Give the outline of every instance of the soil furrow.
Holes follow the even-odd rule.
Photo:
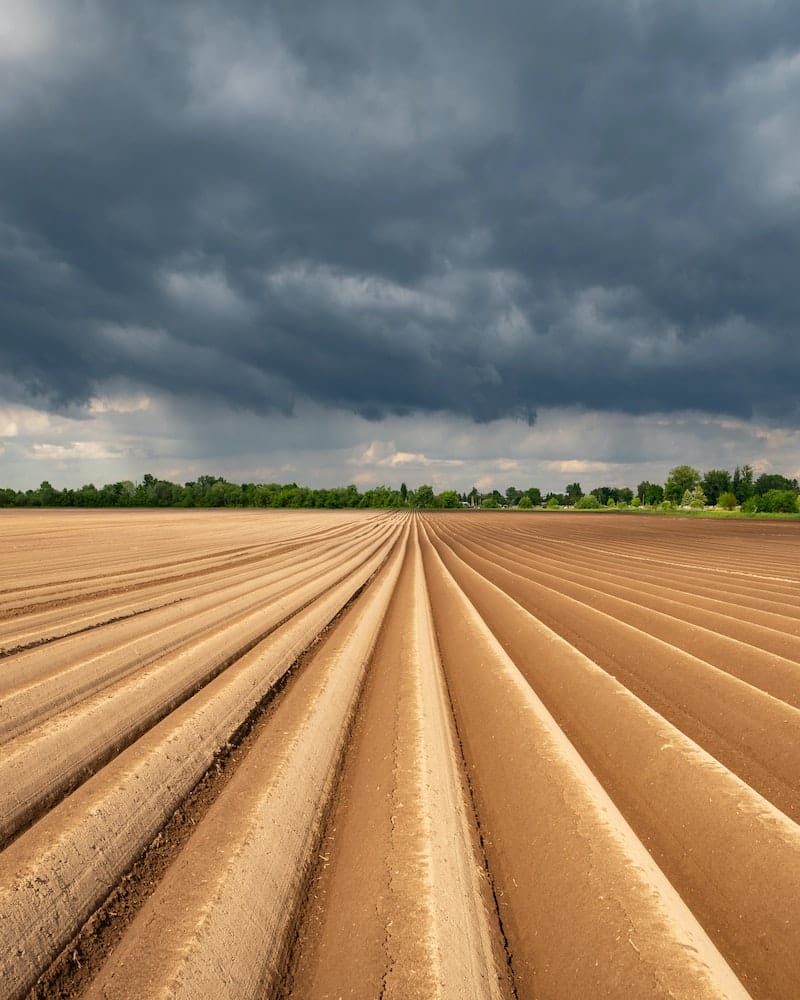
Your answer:
[[[436,648],[418,542],[416,535],[376,650],[345,767],[339,799],[326,834],[310,902],[293,954],[293,972],[283,995],[296,999],[312,996],[470,998],[511,996],[513,992],[505,981],[506,955],[493,909],[461,767],[462,763]]]
[[[723,1000],[797,1000],[800,980],[800,532],[796,523],[550,512],[86,511],[0,511],[0,724],[5,730],[0,772],[0,999],[219,997],[549,1000]]]
[[[481,583],[487,581],[507,595],[627,687],[639,697],[795,820],[800,820],[800,757],[800,711],[739,679],[648,634],[560,594],[553,594],[459,547],[458,556],[453,549],[440,550],[448,568],[456,574],[472,600],[494,628],[502,628],[502,620],[494,621],[492,605],[483,606]],[[541,664],[541,684],[558,684],[560,679]],[[504,640],[519,646],[516,636]],[[519,655],[530,658],[523,648]]]
[[[297,582],[294,590],[247,617],[213,629],[210,635],[188,643],[139,672],[72,709],[49,718],[43,725],[6,744],[0,766],[0,786],[7,790],[0,809],[0,845],[7,842],[48,807],[68,793],[175,708],[266,639],[274,631],[334,587],[347,575],[355,571],[373,553],[368,549],[336,567],[335,573],[317,577],[310,583]],[[28,767],[31,759],[42,762],[35,770]]]
[[[795,955],[800,947],[800,908],[794,887],[800,883],[800,827],[788,818],[569,643],[475,571],[445,558],[444,563],[474,604],[493,635],[497,637],[626,818],[755,998],[791,1000],[796,986]],[[765,938],[777,943],[768,951],[762,946]],[[800,766],[795,736],[795,775]],[[741,914],[750,915],[744,927]]]
[[[85,634],[71,643],[63,642],[56,651],[48,649],[32,651],[6,663],[2,677],[5,690],[0,705],[0,742],[9,740],[31,729],[40,720],[111,688],[128,677],[156,667],[167,654],[178,655],[192,643],[215,637],[221,629],[231,629],[263,614],[271,606],[273,622],[291,611],[280,611],[286,588],[321,578],[331,570],[369,557],[381,541],[355,548],[354,555],[340,550],[323,552],[274,579],[271,575],[254,586],[252,581],[157,611],[146,620],[132,619],[107,628],[103,634]],[[250,629],[263,632],[264,627],[257,624]]]
[[[586,997],[747,997],[748,994],[561,731],[430,546],[423,547],[440,645],[461,731],[509,941],[519,996],[563,998]],[[461,626],[455,630],[448,625],[456,618]]]
[[[385,560],[385,550],[350,578],[268,639],[266,650],[258,647],[133,744],[0,854],[0,980],[8,997],[22,996],[107,895],[211,764],[215,754],[256,708],[300,654]]]
[[[88,997],[141,999],[150,996],[244,998],[274,994],[284,972],[289,943],[303,897],[312,855],[318,844],[323,822],[372,647],[396,582],[403,555],[401,546],[377,581],[361,596],[357,614],[348,616],[293,684],[271,722],[197,830],[90,989]],[[138,961],[143,951],[148,961]]]
[[[729,673],[795,706],[800,708],[800,639],[700,610],[687,612],[675,602],[662,600],[643,604],[638,596],[625,588],[591,587],[560,575],[539,572],[484,547],[453,540],[451,546],[473,565],[504,587],[520,595],[528,582],[526,600],[535,601],[545,607],[562,596],[570,608],[580,605],[605,618],[633,628]]]
[[[186,574],[175,580],[151,581],[146,593],[139,591],[145,610],[152,610],[147,606],[160,599],[162,603],[174,603],[179,600],[199,598],[206,594],[216,594],[250,582],[256,582],[318,556],[323,549],[331,550],[335,545],[343,548],[366,544],[376,536],[374,531],[360,533],[355,539],[347,537],[332,539],[329,545],[295,545],[286,551],[282,548],[279,555],[256,559],[234,569],[209,570],[200,574]],[[102,592],[102,600],[89,599],[78,604],[82,614],[77,618],[67,617],[63,609],[47,612],[39,612],[11,621],[0,627],[0,636],[7,647],[11,644],[28,647],[68,637],[72,633],[86,630],[84,625],[97,623],[111,609],[118,609],[122,603],[127,608],[136,597],[125,590],[116,592],[112,590]],[[5,654],[20,651],[15,648],[7,648]]]
[[[669,588],[663,585],[663,576],[659,574],[659,584],[653,583],[652,574],[649,579],[632,577],[621,560],[614,573],[610,566],[573,559],[545,559],[518,546],[511,545],[503,536],[486,536],[480,541],[482,547],[516,563],[518,571],[543,570],[571,582],[585,585],[590,580],[593,588],[629,599],[655,610],[662,608],[674,608],[674,615],[692,621],[694,613],[699,610],[707,620],[719,621],[723,631],[743,623],[750,623],[767,631],[786,636],[800,636],[800,608],[784,606],[792,614],[777,614],[768,610],[754,610],[751,596],[746,603],[735,603],[729,593],[726,601],[713,597],[703,596],[697,591],[681,591],[685,580],[670,582]],[[796,642],[793,648],[794,655],[800,650],[800,642]],[[759,636],[759,631],[753,630],[752,635]]]

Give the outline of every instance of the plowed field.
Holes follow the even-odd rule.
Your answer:
[[[800,996],[800,532],[794,524],[581,514],[167,511],[0,511],[0,998],[76,996],[95,998],[472,998],[572,1000],[661,998],[795,1000]]]

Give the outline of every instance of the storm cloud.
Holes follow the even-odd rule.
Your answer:
[[[533,422],[541,408],[564,407],[637,415],[690,411],[800,425],[800,286],[796,279],[800,234],[800,10],[795,3],[732,0],[507,2],[287,3],[111,3],[6,0],[0,12],[0,362],[3,400],[77,417],[112,386],[281,419],[307,407],[354,413],[372,422],[424,413],[481,423],[509,418]]]

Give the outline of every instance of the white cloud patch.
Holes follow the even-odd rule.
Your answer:
[[[36,461],[54,461],[60,463],[72,461],[101,461],[118,458],[123,451],[118,447],[114,447],[95,441],[85,440],[87,441],[74,441],[67,444],[39,443],[33,443],[30,447],[30,454]]]
[[[233,290],[224,274],[218,270],[203,272],[168,270],[161,272],[159,276],[160,282],[166,293],[182,308],[192,312],[203,313],[210,312],[221,317],[239,318],[248,315],[248,304]]]
[[[57,25],[54,20],[53,11],[44,3],[33,0],[4,0],[0,6],[0,61],[6,61],[10,63],[23,62],[43,57],[55,46],[58,36]]]
[[[141,397],[116,390],[97,395],[99,401],[77,417],[51,415],[31,408],[0,408],[0,428],[5,428],[2,484],[27,489],[46,478],[59,487],[140,479],[146,471],[182,483],[205,473],[222,475],[233,481],[295,481],[313,486],[330,486],[353,481],[363,489],[383,482],[396,488],[404,480],[410,488],[427,481],[437,490],[452,488],[466,492],[475,484],[481,489],[537,486],[544,491],[562,491],[567,483],[578,480],[586,491],[600,485],[636,485],[643,479],[662,483],[672,465],[687,463],[704,470],[750,463],[757,470],[800,476],[800,431],[763,423],[714,418],[696,413],[662,414],[640,417],[575,409],[544,409],[533,427],[511,419],[478,426],[466,419],[443,415],[391,417],[377,424],[342,410],[328,410],[309,403],[298,404],[295,417],[231,411],[209,400],[181,401],[156,394]]]
[[[13,438],[44,433],[52,430],[59,421],[46,411],[39,410],[26,406],[0,406],[0,437]]]
[[[422,318],[452,320],[457,315],[448,293],[450,289],[442,286],[440,281],[432,280],[422,289],[412,289],[373,275],[347,273],[336,269],[310,264],[298,264],[279,268],[265,277],[270,290],[292,296],[299,293],[308,295],[345,313],[373,312],[388,313],[413,313]]]
[[[106,14],[98,4],[63,3],[58,0],[1,0],[0,9],[0,118],[26,117],[32,110],[43,111],[58,104],[53,95],[99,53],[108,41]],[[104,52],[100,58],[108,58]]]
[[[562,477],[586,476],[590,475],[594,477],[614,475],[617,468],[615,463],[606,462],[583,459],[568,459],[561,461],[550,460],[543,463],[544,468]]]
[[[458,469],[464,466],[464,460],[457,458],[432,457],[420,451],[415,452],[398,450],[395,441],[382,441],[372,440],[367,448],[347,460],[349,465],[373,469],[420,471],[431,469]]]
[[[126,414],[140,412],[150,409],[151,398],[143,394],[132,394],[130,395],[109,395],[92,398],[89,402],[88,407],[89,412],[93,414],[102,414],[109,413]]]

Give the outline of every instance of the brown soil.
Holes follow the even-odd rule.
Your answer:
[[[423,515],[348,512],[0,511],[0,844],[0,997],[305,997],[740,998],[795,1000],[800,993],[800,533],[796,525],[538,513]]]

